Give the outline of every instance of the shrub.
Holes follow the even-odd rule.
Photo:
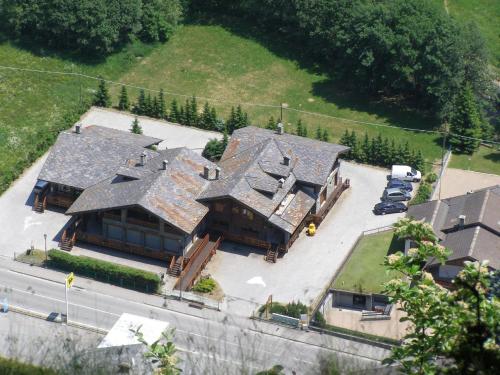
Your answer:
[[[320,311],[316,311],[316,312],[314,315],[314,319],[315,325],[321,328],[325,328],[326,326],[326,321],[323,315]]]
[[[286,305],[286,311],[285,315],[299,319],[301,314],[306,314],[308,311],[308,307],[299,301],[295,302],[292,302]]]
[[[414,198],[411,200],[410,205],[415,205],[423,203],[429,200],[432,192],[431,186],[427,183],[422,181],[417,192]]]
[[[108,282],[112,284],[150,293],[156,292],[160,286],[160,279],[158,275],[151,272],[96,259],[83,256],[74,256],[59,250],[53,249],[49,251],[49,265],[62,270],[93,278],[97,280]]]
[[[435,173],[430,173],[425,177],[425,181],[430,184],[431,184],[437,181],[438,177]]]
[[[216,287],[216,283],[212,278],[206,277],[207,278],[202,278],[196,283],[192,289],[193,291],[203,293],[209,293],[213,291]]]
[[[7,375],[56,375],[56,372],[50,369],[40,367],[20,362],[15,359],[11,359],[5,358],[0,357],[0,374]]]

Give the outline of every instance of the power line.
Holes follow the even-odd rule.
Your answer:
[[[244,102],[236,102],[220,99],[172,92],[163,90],[163,93],[168,95],[189,98],[193,97],[210,102],[226,103],[227,104],[249,106],[287,110],[308,115],[326,118],[347,122],[364,125],[388,128],[418,132],[451,136],[467,139],[476,140],[484,143],[500,145],[500,142],[471,137],[435,130],[418,129],[363,121],[339,117],[320,113],[307,111],[291,107],[284,107],[280,105]],[[65,72],[26,68],[0,65],[0,69],[31,72],[36,73],[71,76],[96,80],[102,80],[107,83],[156,93],[160,93],[161,90],[157,90],[131,84],[124,83],[76,72]]]

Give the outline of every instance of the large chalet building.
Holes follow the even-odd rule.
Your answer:
[[[270,257],[285,253],[307,223],[311,221],[320,222],[348,184],[340,178],[338,156],[347,151],[347,147],[273,131],[250,126],[234,132],[219,163],[214,164],[188,148],[157,150],[158,139],[98,126],[81,127],[77,125],[74,131],[65,131],[60,134],[38,177],[35,189],[34,210],[43,211],[48,205],[64,207],[66,214],[72,217],[61,238],[61,248],[70,250],[76,240],[132,253],[169,261],[174,265],[174,259],[188,258],[197,252],[198,243],[209,235],[264,248]]]

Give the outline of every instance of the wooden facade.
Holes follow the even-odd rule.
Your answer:
[[[181,256],[185,255],[201,233],[202,227],[196,228],[192,234],[186,234],[153,215],[138,207],[130,207],[126,208],[81,214],[81,224],[77,232],[76,240],[107,247],[126,252],[163,260],[170,260],[172,256]]]

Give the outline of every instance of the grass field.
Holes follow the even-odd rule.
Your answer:
[[[499,74],[500,72],[500,1],[496,0],[447,0],[449,13],[453,16],[463,21],[474,21],[478,26],[486,41],[490,54],[490,58],[491,64],[495,66]]]
[[[404,242],[395,238],[393,230],[379,233],[370,235],[363,237],[357,245],[352,254],[336,279],[335,279],[333,287],[337,289],[367,293],[378,293],[382,291],[382,284],[397,276],[397,274],[392,272],[388,273],[383,263],[385,255],[404,250]]]
[[[381,103],[371,102],[363,98],[342,95],[327,77],[299,64],[268,49],[262,43],[247,37],[240,36],[220,26],[212,25],[186,25],[176,33],[170,41],[156,50],[122,77],[122,81],[157,90],[161,88],[169,92],[215,98],[221,102],[213,102],[221,113],[227,114],[233,103],[246,103],[278,105],[283,102],[297,109],[361,121],[422,129],[431,129],[437,124],[429,119]],[[334,119],[302,114],[285,109],[284,120],[289,132],[300,117],[309,127],[309,133],[313,134],[317,125],[328,128],[334,140],[338,140],[346,128],[357,130],[361,136],[366,131],[371,135],[382,134],[398,140],[408,140],[412,146],[421,148],[427,158],[432,160],[439,157],[441,153],[438,140],[436,135],[352,123]],[[253,124],[264,125],[271,115],[276,119],[280,116],[280,109],[243,105]],[[116,99],[119,88],[114,88]]]
[[[479,151],[472,155],[453,155],[449,165],[449,167],[486,173],[490,173],[500,175],[500,151],[493,149],[495,148],[480,147]]]
[[[33,159],[33,152],[39,155],[44,149],[38,143],[45,133],[50,131],[69,111],[75,111],[80,106],[80,84],[84,99],[88,101],[97,84],[94,80],[82,79],[66,76],[35,73],[0,69],[0,177],[4,177],[8,174],[15,175]],[[31,69],[70,72],[80,72],[91,75],[102,75],[108,78],[117,78],[139,61],[137,57],[146,53],[153,48],[137,44],[98,63],[82,63],[67,57],[55,56],[42,49],[34,49],[13,44],[0,38],[0,65]]]
[[[216,98],[215,104],[220,114],[227,115],[231,106],[242,103],[254,125],[264,125],[270,116],[279,117],[280,109],[253,105],[247,103],[279,105],[286,102],[289,107],[358,121],[422,129],[434,129],[437,125],[435,121],[398,107],[345,94],[312,64],[303,58],[296,59],[285,45],[281,45],[272,37],[259,36],[259,31],[212,25],[191,25],[182,26],[171,40],[163,45],[146,46],[136,43],[102,61],[90,62],[50,53],[42,48],[15,44],[0,37],[0,65],[44,70],[82,73],[155,89],[162,88],[170,92]],[[1,184],[2,176],[17,175],[37,156],[47,149],[47,145],[39,145],[42,135],[54,128],[54,123],[61,123],[66,114],[79,108],[80,92],[87,102],[98,83],[90,79],[0,69],[0,192],[7,187]],[[412,147],[421,149],[428,161],[438,159],[441,154],[439,138],[435,135],[367,125],[284,110],[284,120],[287,130],[291,131],[299,117],[307,124],[311,135],[318,124],[329,129],[332,141],[337,141],[346,129],[356,129],[360,135],[366,131],[371,135],[381,134],[399,141],[409,141]],[[479,153],[471,168],[498,174],[496,154],[488,160],[488,155]],[[116,102],[119,87],[111,87]],[[138,93],[130,92],[131,99]],[[169,101],[174,96],[166,96]],[[182,102],[184,97],[176,97]]]

